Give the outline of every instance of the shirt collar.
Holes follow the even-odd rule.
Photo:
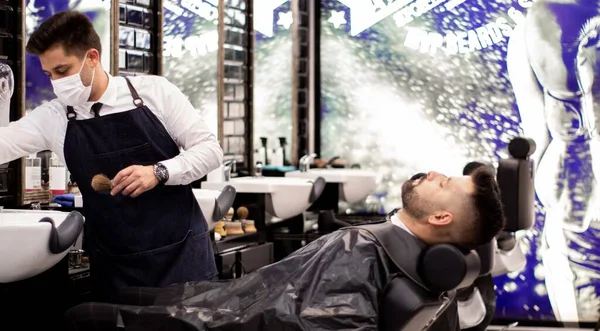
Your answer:
[[[415,236],[406,226],[399,218],[397,213],[390,217],[390,221],[395,225],[401,228],[410,234],[410,235]]]
[[[117,81],[110,73],[106,72],[108,79],[108,85],[106,91],[98,101],[104,105],[112,107],[114,107],[116,104],[117,99],[118,95]]]
[[[107,89],[98,101],[91,102],[87,102],[80,106],[75,106],[74,109],[83,113],[91,113],[93,104],[98,103],[102,103],[104,106],[115,107],[118,95],[117,93],[118,91],[117,82],[111,74],[107,72],[105,72],[108,78],[108,82]]]

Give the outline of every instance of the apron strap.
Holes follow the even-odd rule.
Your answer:
[[[139,95],[135,88],[133,86],[128,77],[124,77],[126,81],[131,94],[133,98],[133,104],[138,108],[144,107],[144,103],[142,99]]]
[[[73,121],[76,120],[77,115],[72,106],[67,106],[67,115],[66,113],[67,118],[69,121]]]

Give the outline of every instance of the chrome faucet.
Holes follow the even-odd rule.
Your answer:
[[[231,173],[236,171],[236,160],[229,160],[223,163],[223,177],[225,182],[229,182],[231,177]]]
[[[310,164],[313,159],[317,156],[316,154],[312,153],[313,154],[305,155],[299,159],[299,170],[302,172],[308,172],[308,171],[310,168]]]

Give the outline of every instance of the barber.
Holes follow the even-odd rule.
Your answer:
[[[177,87],[160,76],[113,77],[104,70],[100,61],[102,49],[100,39],[89,19],[79,12],[68,11],[56,14],[43,23],[31,36],[26,47],[27,52],[38,55],[43,70],[50,78],[57,98],[43,104],[18,121],[0,129],[0,164],[44,150],[53,150],[66,164],[82,192],[85,221],[86,248],[90,255],[91,276],[97,300],[106,301],[118,293],[120,289],[131,286],[160,287],[176,283],[214,279],[217,274],[211,242],[206,222],[192,191],[190,183],[203,177],[222,163],[223,153],[216,138],[209,130],[203,119]],[[104,174],[113,180],[111,193],[96,192],[90,185],[95,174]]]

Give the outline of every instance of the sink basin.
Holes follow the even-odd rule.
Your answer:
[[[313,179],[317,177],[323,177],[327,183],[338,183],[340,187],[340,199],[349,203],[355,203],[365,199],[374,192],[377,186],[377,176],[376,172],[359,169],[343,169],[330,168],[326,169],[311,169],[306,172],[295,171],[286,173],[286,177],[295,178]]]
[[[2,210],[0,216],[0,283],[14,282],[35,276],[49,269],[64,258],[83,230],[84,217],[76,211],[70,213],[54,211]]]
[[[219,190],[199,189],[193,189],[194,196],[198,202],[208,224],[209,230],[213,229],[216,222],[217,222],[224,217],[230,207],[232,207],[236,195],[236,191],[232,186],[228,185]]]
[[[234,187],[237,193],[266,194],[267,198],[265,207],[268,213],[274,216],[284,219],[296,216],[307,210],[310,206],[322,193],[325,185],[325,179],[316,177],[310,180],[299,178],[273,177],[241,177],[239,178],[233,178],[228,182],[202,182],[202,189],[218,190],[227,185]]]

